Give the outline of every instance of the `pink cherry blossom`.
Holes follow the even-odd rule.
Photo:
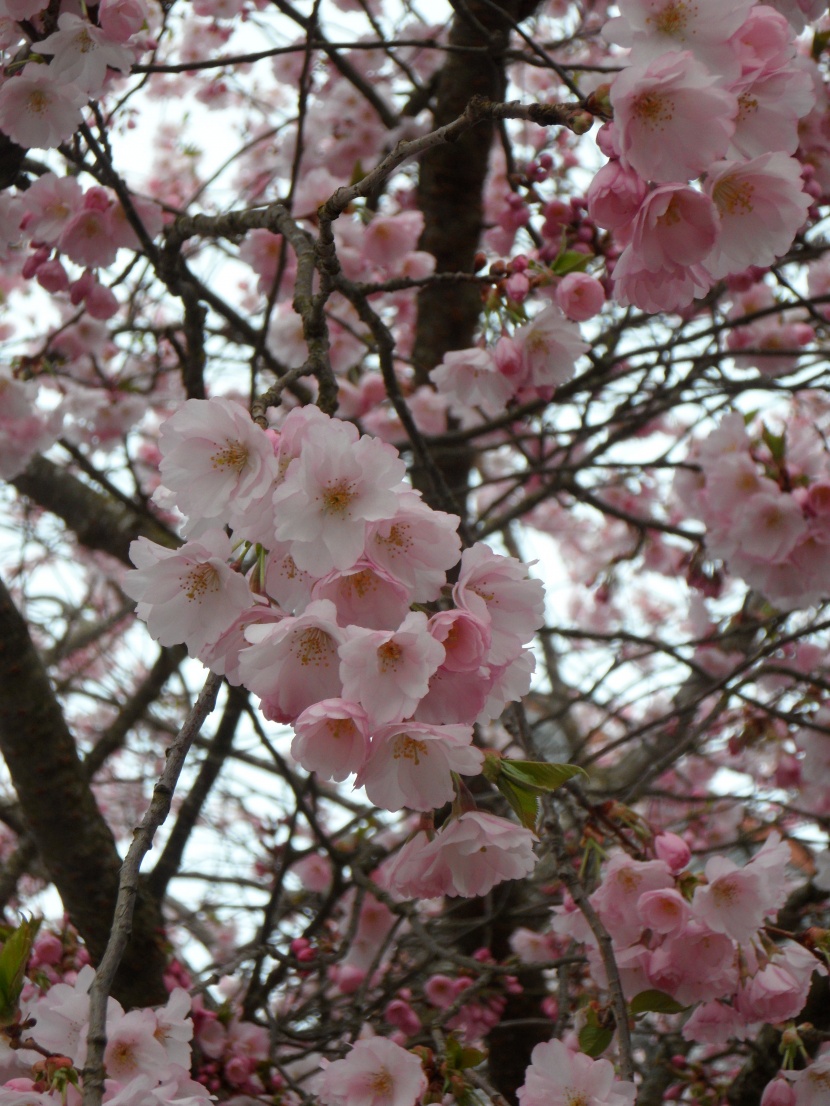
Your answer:
[[[648,64],[633,64],[616,76],[611,87],[611,100],[619,133],[622,160],[642,177],[661,183],[689,179],[697,176],[725,153],[734,130],[738,106],[736,97],[718,84],[718,80],[688,51],[666,53]]]
[[[463,552],[459,577],[453,589],[453,599],[458,607],[468,611],[490,626],[491,644],[488,660],[492,663],[500,666],[514,659],[542,622],[544,615],[544,587],[540,581],[529,578],[525,567],[513,559],[497,554],[488,546],[481,542]]]
[[[244,525],[244,520],[256,504],[257,512],[265,509],[264,504],[277,478],[278,468],[270,439],[250,418],[243,406],[227,399],[213,398],[209,400],[189,399],[162,425],[159,443],[161,454],[160,470],[163,483],[173,494],[175,503],[184,514],[195,519],[229,519],[232,525]]]
[[[429,679],[445,658],[445,649],[428,631],[426,615],[422,612],[411,612],[396,631],[372,631],[355,628],[340,649],[340,671],[345,697],[361,704],[375,724],[395,722],[410,716],[427,691]]]
[[[712,72],[724,72],[737,67],[737,57],[728,44],[729,37],[740,29],[752,6],[751,0],[744,0],[726,5],[717,0],[621,0],[619,5],[620,15],[607,21],[602,34],[608,41],[630,48],[632,62],[648,61],[673,51],[688,50]]]
[[[10,480],[25,470],[34,455],[49,448],[60,435],[64,417],[60,411],[47,412],[36,407],[39,386],[33,381],[16,380],[4,369],[0,369],[0,478]]]
[[[492,353],[487,349],[473,348],[464,350],[452,351],[445,354],[441,363],[430,372],[430,378],[440,393],[450,398],[454,406],[461,408],[479,408],[487,414],[492,415],[500,413],[504,408],[513,391],[510,381],[501,374]]]
[[[563,384],[573,376],[576,359],[590,348],[581,338],[577,327],[567,320],[558,306],[550,305],[514,333],[514,340],[521,350],[523,383],[544,388]]]
[[[487,621],[477,617],[468,611],[458,610],[440,611],[429,618],[429,631],[443,646],[446,654],[441,666],[453,672],[476,672],[484,662],[490,647],[491,639],[490,628]]]
[[[800,508],[793,498],[777,489],[773,492],[757,493],[744,503],[733,519],[732,539],[740,546],[742,553],[763,561],[771,562],[784,560],[807,534],[808,527]]]
[[[716,278],[740,272],[751,265],[770,265],[787,250],[804,220],[811,201],[802,188],[801,170],[797,161],[780,152],[773,152],[742,162],[720,161],[710,165],[704,187],[717,207],[720,220],[720,232],[711,253],[705,259],[705,268]]]
[[[593,1060],[585,1054],[572,1052],[558,1039],[535,1045],[531,1055],[531,1062],[526,1072],[524,1084],[517,1091],[520,1106],[573,1106],[577,1103],[585,1103],[591,1106],[633,1106],[635,1097],[634,1083],[615,1080],[614,1066],[606,1059]]]
[[[457,530],[460,520],[458,516],[430,509],[414,492],[404,492],[397,497],[395,513],[369,525],[366,541],[366,551],[371,560],[411,589],[413,602],[429,602],[437,598],[446,580],[446,572],[458,562],[461,545]]]
[[[20,75],[6,79],[0,90],[0,129],[14,141],[27,148],[32,147],[47,149],[69,139],[81,123],[81,108],[86,99],[84,93],[72,85],[59,82],[50,71],[51,67],[29,63]]]
[[[794,1093],[795,1106],[826,1106],[830,1089],[830,1050],[825,1049],[806,1067],[796,1072],[786,1071],[786,1076],[791,1080]]]
[[[601,227],[612,230],[624,227],[632,220],[646,196],[648,188],[647,184],[634,170],[623,165],[616,159],[612,159],[595,174],[588,189],[586,197],[590,217]]]
[[[315,583],[312,590],[312,597],[330,599],[336,605],[339,624],[386,630],[397,628],[408,614],[411,594],[406,586],[366,558],[362,558],[351,568],[343,572],[331,572]]]
[[[168,1064],[168,1057],[165,1049],[155,1036],[158,1028],[155,1013],[148,1009],[132,1010],[116,1021],[107,1021],[107,1043],[104,1060],[108,1077],[123,1082],[133,1079],[137,1074],[157,1075],[163,1078]]]
[[[734,151],[743,157],[752,158],[774,150],[793,155],[799,145],[798,121],[810,112],[816,100],[809,72],[791,65],[778,70],[753,74],[731,86],[738,97],[739,110],[736,119],[736,129],[728,156]]]
[[[122,44],[143,27],[148,15],[148,8],[145,0],[101,0],[98,10],[98,20],[103,31],[110,40]]]
[[[203,534],[198,541],[191,541],[177,549],[164,548],[142,537],[130,545],[130,557],[136,568],[126,574],[123,585],[125,593],[137,601],[137,614],[146,624],[151,635],[162,645],[186,644],[191,655],[195,655],[220,637],[240,614],[254,603],[247,581],[227,564],[233,554],[230,540],[222,530],[212,530]]]
[[[274,721],[293,722],[307,707],[324,699],[341,697],[341,687],[337,651],[346,635],[337,625],[335,607],[329,600],[318,600],[309,604],[301,615],[284,619],[273,625],[252,625],[245,630],[246,639],[252,644],[240,654],[240,672],[244,685],[261,698],[263,712]]]
[[[38,52],[54,56],[50,67],[55,78],[63,84],[71,84],[93,97],[103,88],[108,67],[128,74],[133,60],[131,52],[107,37],[106,32],[92,24],[86,19],[65,11],[58,17],[58,30],[38,43]]]
[[[274,492],[273,507],[277,517],[276,537],[289,543],[291,554],[297,566],[319,576],[336,569],[341,571],[349,568],[363,555],[367,522],[390,518],[396,511],[396,494],[405,473],[405,465],[394,448],[374,439],[363,437],[356,441],[339,427],[343,426],[333,419],[329,424],[308,429],[298,458],[289,465],[284,480]]]
[[[637,910],[644,927],[659,933],[672,933],[684,928],[691,914],[690,906],[680,893],[672,887],[658,890],[648,891],[641,895],[637,902]]]
[[[586,273],[574,272],[565,275],[558,284],[556,290],[556,302],[570,320],[579,322],[594,317],[601,309],[605,302],[605,291],[601,283],[595,278]]]
[[[424,217],[421,211],[405,211],[393,216],[377,214],[365,229],[361,245],[364,258],[372,264],[388,268],[395,265],[416,249],[424,224]]]
[[[368,718],[360,706],[344,699],[334,698],[313,703],[302,712],[293,724],[295,735],[291,747],[291,756],[308,771],[316,772],[321,779],[341,782],[361,768],[368,750],[369,738]]]
[[[622,948],[634,943],[639,937],[644,927],[637,911],[637,902],[646,892],[673,889],[674,882],[665,863],[661,860],[647,861],[637,861],[622,852],[613,854],[607,865],[601,883],[591,896],[591,902],[617,945]]]
[[[646,312],[677,311],[689,305],[694,299],[704,296],[710,289],[712,280],[707,270],[701,265],[677,265],[649,270],[631,246],[627,246],[614,267],[613,276],[615,297],[619,303],[633,305]]]
[[[316,1091],[324,1106],[415,1106],[427,1088],[427,1081],[419,1058],[386,1038],[376,1037],[357,1042],[345,1058],[326,1065]]]
[[[707,863],[705,870],[707,885],[695,889],[693,903],[694,915],[716,933],[723,933],[740,942],[749,941],[757,932],[767,911],[760,875],[748,866],[742,869],[726,857],[712,857]]]
[[[479,811],[468,811],[442,826],[429,846],[433,861],[425,872],[425,880],[441,879],[443,892],[447,895],[468,897],[487,894],[494,886],[506,880],[518,879],[530,873],[535,867],[536,857],[533,851],[534,835],[527,829],[500,817]]]
[[[407,808],[424,811],[439,807],[452,799],[454,793],[452,773],[477,774],[483,762],[483,754],[471,744],[473,728],[462,725],[434,725],[410,721],[389,724],[373,731],[369,754],[356,779],[355,787],[363,786],[369,799],[377,806],[392,811]]]
[[[690,187],[668,184],[656,188],[646,197],[635,219],[629,248],[650,271],[666,269],[676,266],[688,267],[700,263],[711,250],[717,238],[718,220],[714,204],[708,196]]]
[[[111,223],[108,211],[91,208],[84,208],[69,219],[62,232],[58,243],[60,248],[70,259],[78,264],[93,268],[109,266],[116,259],[117,247],[113,239]]]

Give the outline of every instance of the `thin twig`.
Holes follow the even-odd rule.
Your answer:
[[[214,708],[223,677],[211,673],[187,719],[167,751],[165,767],[155,787],[150,805],[134,835],[133,840],[121,868],[113,926],[108,943],[90,990],[90,1002],[87,1058],[83,1074],[83,1106],[100,1106],[104,1087],[104,1055],[107,1043],[106,1030],[107,999],[119,965],[130,938],[135,901],[139,884],[139,870],[144,857],[151,847],[155,833],[169,814],[173,793],[190,747],[207,717]]]

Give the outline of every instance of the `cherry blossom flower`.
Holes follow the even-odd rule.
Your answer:
[[[291,747],[291,756],[308,771],[314,771],[324,780],[343,781],[350,775],[359,771],[364,762],[369,747],[369,725],[367,715],[360,706],[345,699],[333,698],[313,703],[303,711],[293,724],[295,735]]]
[[[631,65],[616,76],[611,87],[611,100],[619,133],[622,160],[642,177],[661,183],[695,178],[725,153],[734,130],[738,106],[736,97],[719,85],[718,80],[688,51],[665,53],[650,63]]]
[[[458,562],[462,546],[457,531],[460,520],[458,516],[430,509],[415,492],[407,491],[397,496],[396,509],[392,515],[369,525],[366,541],[366,549],[370,559],[412,590],[412,602],[430,602],[437,598],[446,580],[446,572]]]
[[[620,15],[607,21],[601,34],[610,42],[630,48],[632,62],[648,61],[673,51],[688,50],[712,72],[725,72],[737,69],[737,59],[727,40],[742,26],[752,6],[752,0],[739,0],[735,3],[724,4],[716,0],[619,0]]]
[[[285,618],[273,625],[251,625],[244,632],[251,645],[240,654],[240,672],[244,685],[261,698],[263,711],[267,717],[279,722],[292,722],[308,707],[322,699],[339,698],[342,690],[339,672],[338,649],[346,638],[345,632],[336,625],[336,607],[328,600],[317,600],[310,603],[300,616]]]
[[[426,615],[422,612],[411,612],[396,631],[372,631],[355,628],[340,649],[340,671],[345,697],[362,704],[374,724],[395,722],[410,716],[427,691],[429,680],[445,658],[445,648],[428,632]]]
[[[501,665],[513,660],[543,621],[544,613],[544,588],[541,582],[528,577],[526,567],[515,560],[495,553],[489,546],[480,542],[463,552],[459,577],[453,589],[453,599],[458,607],[468,611],[490,626],[491,645],[487,660],[494,665]]]
[[[803,190],[800,164],[782,152],[771,152],[745,162],[719,161],[709,165],[705,188],[717,207],[720,220],[720,231],[712,251],[704,260],[705,268],[716,278],[740,272],[751,265],[761,266],[770,265],[787,250],[806,216],[811,200]]]
[[[632,169],[625,166],[617,159],[612,159],[595,174],[588,189],[586,197],[590,217],[601,227],[612,230],[624,227],[632,220],[646,196],[648,189],[647,183]]]
[[[531,1054],[531,1062],[526,1072],[525,1083],[517,1091],[520,1106],[573,1106],[577,1103],[593,1106],[633,1106],[635,1097],[634,1083],[615,1080],[613,1065],[605,1059],[594,1060],[581,1053],[572,1053],[560,1040],[552,1040],[535,1046]]]
[[[687,186],[669,184],[660,186],[648,194],[634,219],[630,249],[649,271],[662,270],[677,266],[688,267],[700,263],[712,249],[718,234],[718,219],[714,204],[708,196]]]
[[[59,16],[57,31],[38,42],[38,52],[55,56],[50,66],[56,80],[63,84],[72,85],[91,96],[96,95],[104,85],[108,67],[124,73],[129,72],[133,59],[131,52],[108,38],[105,32],[80,16],[65,12]]]
[[[440,393],[449,397],[454,406],[462,409],[479,408],[486,414],[493,415],[501,413],[514,390],[510,381],[499,372],[498,364],[489,350],[476,348],[446,352],[441,363],[430,372],[430,378]]]
[[[336,605],[339,624],[386,630],[397,628],[408,614],[411,596],[406,586],[366,558],[362,558],[351,568],[343,572],[332,572],[313,585],[312,594],[314,599],[323,598],[330,599]]]
[[[274,492],[273,507],[277,517],[275,537],[289,543],[291,554],[297,566],[320,577],[336,568],[341,571],[350,568],[363,554],[367,522],[390,518],[396,511],[396,494],[405,474],[405,465],[394,448],[374,439],[363,437],[355,441],[333,420],[329,427],[311,428],[298,458],[288,467],[284,481]]]
[[[316,1093],[325,1106],[415,1106],[427,1089],[427,1081],[419,1058],[386,1038],[376,1037],[357,1042],[345,1058],[326,1065]]]
[[[13,378],[6,369],[0,369],[0,478],[10,480],[25,470],[34,455],[47,449],[54,443],[60,434],[63,422],[62,411],[45,412],[36,406],[38,387],[35,381],[20,381]]]
[[[514,340],[521,349],[523,383],[539,387],[553,387],[564,383],[573,376],[576,359],[590,347],[581,339],[578,328],[566,319],[560,308],[550,305],[514,333]]]
[[[557,303],[567,317],[575,322],[584,321],[595,316],[601,309],[605,302],[605,291],[601,283],[595,278],[586,273],[574,272],[565,275],[558,284],[555,292]]]
[[[535,867],[536,857],[533,851],[534,836],[529,830],[503,818],[480,811],[467,811],[443,826],[431,843],[430,848],[434,856],[433,865],[426,873],[427,880],[439,873],[444,882],[443,893],[449,896],[471,897],[487,894],[496,884],[528,875]]]
[[[60,83],[50,71],[51,67],[29,63],[20,75],[7,79],[0,88],[0,129],[14,141],[23,146],[47,149],[58,145],[71,137],[81,123],[81,108],[86,99],[84,93],[71,84]]]
[[[792,1085],[795,1095],[795,1106],[826,1106],[830,1092],[830,1050],[826,1049],[805,1068],[799,1071],[788,1071],[783,1074],[792,1081]]]
[[[748,942],[757,932],[767,911],[767,904],[763,894],[763,886],[759,873],[748,866],[742,869],[726,857],[711,857],[704,868],[708,885],[696,888],[693,901],[694,914],[716,933],[725,933],[738,942]]]
[[[146,624],[151,635],[162,645],[186,644],[191,655],[198,655],[203,648],[216,641],[242,612],[254,604],[246,579],[228,565],[232,555],[231,541],[222,530],[212,530],[203,534],[198,541],[190,541],[176,550],[162,547],[142,537],[130,545],[130,557],[136,569],[127,573],[122,586],[126,594],[137,601],[137,614]]]
[[[168,1064],[167,1051],[156,1038],[157,1022],[154,1012],[148,1009],[132,1010],[115,1021],[107,1021],[107,1042],[104,1058],[107,1077],[125,1083],[140,1074],[163,1076]]]
[[[159,441],[161,452],[160,470],[164,486],[172,492],[176,505],[195,522],[207,519],[228,520],[244,529],[246,518],[256,504],[257,512],[263,509],[278,475],[278,467],[271,441],[265,432],[251,420],[244,407],[227,399],[213,398],[209,400],[189,399],[162,426]]]
[[[398,264],[408,255],[415,251],[424,226],[424,217],[421,211],[403,211],[393,216],[376,214],[365,229],[361,244],[363,257],[369,262],[387,269]]]
[[[439,807],[452,799],[454,793],[452,772],[471,775],[479,772],[483,761],[483,754],[471,744],[473,728],[462,725],[435,725],[410,721],[395,723],[376,729],[373,734],[369,754],[355,781],[355,787],[364,787],[369,798],[376,806],[392,811],[407,808],[424,811]]]

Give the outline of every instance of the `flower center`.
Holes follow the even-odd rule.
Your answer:
[[[356,496],[352,483],[344,479],[337,483],[327,486],[323,494],[323,509],[325,514],[339,515],[341,517],[345,516],[351,503]]]
[[[754,192],[754,186],[748,181],[739,182],[732,176],[726,176],[717,183],[713,190],[713,199],[720,213],[731,215],[744,215],[753,211],[752,199]]]
[[[391,641],[384,644],[378,648],[377,653],[380,663],[380,669],[382,673],[386,673],[390,669],[395,670],[402,655],[402,647],[395,642]]]
[[[332,649],[332,639],[325,631],[318,627],[309,627],[301,632],[297,641],[297,656],[302,666],[315,665],[328,666]]]
[[[419,741],[406,734],[400,734],[395,739],[393,754],[393,759],[406,759],[412,761],[415,766],[420,766],[420,756],[428,757],[427,742],[423,741]]]
[[[663,125],[673,118],[674,102],[665,96],[655,92],[646,92],[637,97],[633,105],[633,113],[642,126],[653,131],[662,129]]]
[[[394,1085],[393,1077],[385,1067],[382,1067],[379,1072],[373,1074],[370,1078],[370,1085],[373,1092],[377,1095],[388,1095],[392,1092]]]
[[[675,0],[666,5],[653,19],[649,17],[646,22],[653,22],[656,31],[666,36],[676,38],[683,38],[688,23],[689,5],[683,0]]]
[[[718,880],[712,887],[712,894],[715,901],[719,906],[729,906],[734,902],[738,896],[737,888],[732,880]]]
[[[210,457],[214,468],[228,468],[239,474],[247,463],[249,454],[247,447],[238,441],[226,440],[224,449],[218,451]]]
[[[205,562],[194,566],[181,580],[182,587],[188,600],[201,602],[205,595],[211,592],[217,592],[220,588],[218,572],[210,563]]]

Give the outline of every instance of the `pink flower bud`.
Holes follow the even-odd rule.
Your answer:
[[[680,872],[688,866],[691,856],[691,852],[687,844],[676,834],[668,832],[655,837],[654,846],[657,857],[665,862],[673,872]]]
[[[563,277],[556,289],[556,301],[567,317],[574,321],[583,321],[593,317],[600,311],[605,302],[605,292],[600,282],[586,273],[572,272]]]
[[[795,1091],[789,1082],[779,1076],[768,1083],[763,1092],[761,1100],[761,1106],[794,1106],[796,1099]]]

